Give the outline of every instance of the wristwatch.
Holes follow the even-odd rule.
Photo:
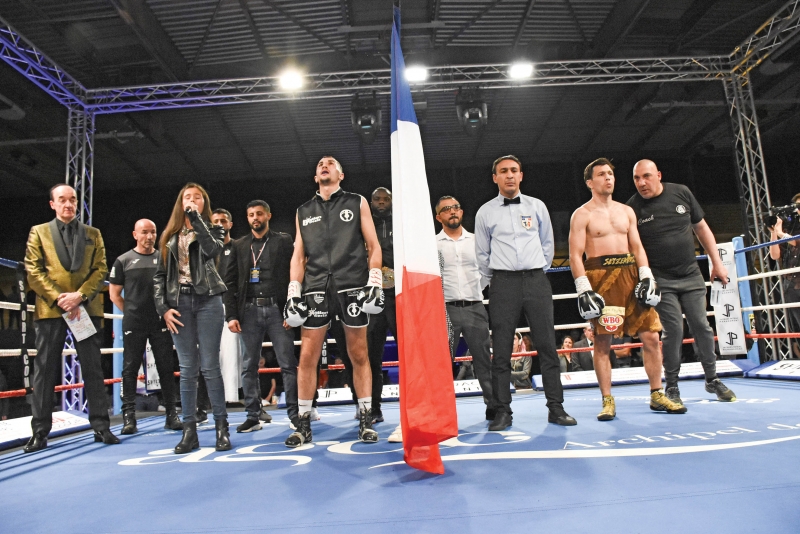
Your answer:
[[[81,296],[81,300],[82,302],[86,302],[89,300],[88,296],[84,294],[81,292],[79,292],[80,296]]]

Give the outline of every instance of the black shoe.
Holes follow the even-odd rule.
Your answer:
[[[101,442],[105,444],[119,444],[120,442],[119,438],[113,434],[110,430],[106,429],[101,431],[94,431],[94,442]]]
[[[312,435],[310,419],[310,412],[307,412],[298,417],[295,425],[297,429],[285,440],[285,445],[290,448],[296,448],[306,443],[310,443],[312,440]]]
[[[239,433],[246,433],[260,430],[262,429],[261,425],[259,421],[247,418],[245,422],[238,426],[237,425],[236,432]]]
[[[270,414],[263,410],[262,409],[259,415],[259,420],[262,422],[267,423],[271,423],[272,421],[272,417]]]
[[[493,421],[495,418],[497,414],[497,410],[496,409],[488,408],[487,406],[485,413],[485,420],[489,421]]]
[[[215,420],[216,434],[216,438],[215,451],[227,451],[232,449],[232,445],[230,439],[227,419],[219,419]]]
[[[197,424],[194,422],[183,422],[183,435],[181,440],[174,449],[175,454],[185,454],[197,449],[199,449],[199,442],[196,429]]]
[[[172,408],[167,408],[164,429],[175,430],[183,430],[183,425],[177,413],[177,409],[174,407],[170,407]]]
[[[559,406],[560,407],[550,409],[548,415],[548,422],[557,424],[563,426],[572,426],[577,425],[577,421],[572,417],[567,414],[563,408]]]
[[[123,413],[123,427],[120,433],[124,435],[129,435],[137,433],[137,423],[134,411],[130,411]]]
[[[372,410],[372,423],[373,425],[377,423],[384,422],[384,417],[381,410],[379,409],[377,410]]]
[[[208,422],[208,418],[207,413],[205,410],[198,408],[196,414],[196,421],[197,425],[199,425]]]
[[[363,442],[370,443],[374,443],[378,441],[378,434],[372,427],[372,422],[373,418],[371,409],[362,409],[359,413],[359,427],[358,438]]]
[[[490,423],[487,430],[494,431],[500,431],[504,430],[512,425],[512,415],[505,412],[498,412],[491,423]]]
[[[47,437],[48,436],[34,433],[22,450],[26,453],[34,452],[45,449],[47,446]]]

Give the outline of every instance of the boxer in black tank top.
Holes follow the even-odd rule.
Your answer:
[[[344,177],[341,166],[333,157],[325,156],[318,163],[314,180],[319,184],[319,190],[313,198],[298,208],[296,221],[297,229],[294,253],[291,261],[290,280],[285,317],[288,325],[302,325],[300,361],[298,371],[298,395],[299,423],[296,430],[286,440],[286,447],[296,448],[312,440],[310,414],[317,381],[317,368],[328,326],[333,315],[338,315],[343,321],[348,353],[353,363],[353,380],[359,404],[359,439],[365,442],[377,442],[378,436],[371,426],[371,371],[368,358],[366,333],[369,313],[383,304],[381,262],[381,249],[367,201],[359,195],[343,191],[339,185]]]

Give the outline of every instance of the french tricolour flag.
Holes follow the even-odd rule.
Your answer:
[[[394,231],[395,284],[400,374],[400,402],[405,462],[412,467],[440,475],[445,471],[437,444],[458,434],[457,417],[440,270],[420,133],[405,72],[405,65],[400,45],[400,10],[395,6],[391,51],[391,146]]]

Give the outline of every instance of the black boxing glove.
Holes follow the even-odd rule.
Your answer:
[[[661,293],[649,267],[639,267],[639,276],[640,282],[634,287],[634,294],[641,306],[648,307],[654,307],[661,302]]]
[[[585,320],[595,319],[601,316],[605,303],[602,296],[592,290],[591,284],[586,276],[582,276],[575,279],[575,284],[578,294],[578,307],[581,317]]]

